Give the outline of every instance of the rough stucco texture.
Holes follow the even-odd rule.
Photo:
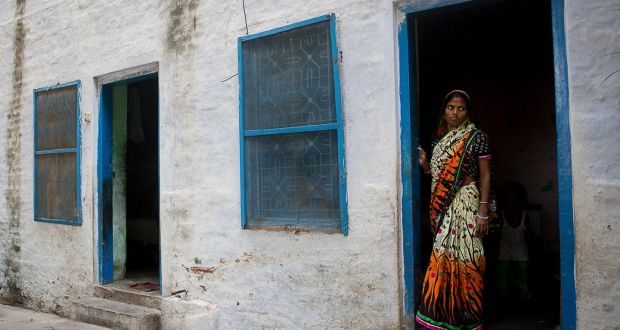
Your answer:
[[[0,185],[4,197],[1,201],[2,216],[0,220],[2,243],[1,295],[3,299],[24,304],[29,307],[64,314],[75,294],[91,292],[93,278],[92,239],[92,221],[88,221],[81,227],[61,226],[33,222],[32,162],[33,146],[32,89],[76,79],[80,77],[74,70],[80,63],[71,63],[75,59],[71,54],[73,40],[66,36],[78,30],[79,18],[72,17],[59,6],[52,6],[45,16],[41,10],[52,4],[43,2],[31,7],[25,0],[7,4],[11,17],[3,10],[0,28],[2,37],[0,58],[2,62],[1,127],[3,152],[0,164]],[[45,43],[55,33],[65,36]],[[35,19],[30,13],[39,14],[39,19]],[[42,48],[33,46],[47,44]],[[56,19],[65,23],[56,23]],[[85,160],[85,166],[91,165]]]
[[[620,241],[618,234],[620,230],[620,115],[620,71],[609,77],[613,72],[620,69],[620,4],[613,0],[581,1],[566,1],[566,23],[569,72],[574,194],[578,327],[585,329],[620,329]]]
[[[159,61],[161,157],[161,236],[163,296],[168,296],[172,290],[188,289],[187,300],[167,299],[163,309],[164,326],[177,327],[201,320],[184,305],[209,306],[208,323],[227,328],[397,328],[399,321],[399,258],[397,198],[398,190],[398,130],[394,57],[394,10],[391,1],[245,1],[250,34],[333,12],[337,15],[338,44],[343,53],[342,82],[348,188],[349,235],[240,230],[238,79],[223,80],[237,73],[237,38],[246,34],[241,1],[88,1],[39,0],[26,2],[24,17],[23,87],[18,96],[20,119],[15,123],[6,120],[11,107],[14,43],[4,41],[15,33],[15,16],[2,11],[0,23],[0,96],[2,140],[0,158],[0,187],[7,192],[7,131],[19,124],[21,148],[18,157],[21,161],[19,233],[21,248],[20,254],[7,254],[13,241],[6,199],[0,199],[2,258],[19,265],[19,281],[23,302],[29,307],[67,315],[72,299],[90,295],[97,279],[96,224],[96,175],[98,98],[94,76]],[[92,115],[93,122],[82,121],[82,197],[83,225],[78,227],[33,222],[32,200],[33,110],[32,89],[81,79],[81,113]],[[9,300],[7,263],[1,263],[2,297]],[[211,268],[212,272],[201,272],[194,267]],[[13,1],[8,1],[11,14],[15,12]]]
[[[348,186],[350,236],[323,234],[240,230],[238,87],[236,78],[221,82],[237,73],[237,37],[246,34],[241,1],[142,1],[42,0],[27,2],[22,16],[16,2],[4,0],[0,18],[0,132],[0,186],[4,197],[0,199],[0,297],[25,303],[28,307],[66,314],[73,298],[90,295],[97,279],[96,226],[96,170],[98,99],[94,76],[158,61],[160,85],[162,282],[164,297],[174,290],[187,289],[190,293],[182,299],[166,298],[162,306],[164,327],[201,324],[231,328],[287,327],[326,328],[394,328],[398,326],[399,297],[398,290],[398,129],[393,2],[389,1],[245,1],[250,34],[333,12],[337,17],[338,45],[343,53],[341,66]],[[619,68],[620,8],[615,0],[582,1],[566,0],[566,19],[573,159],[578,327],[601,330],[620,323],[620,270],[617,263],[620,249],[620,165],[620,73],[605,78]],[[94,122],[82,122],[82,226],[76,227],[33,222],[32,193],[33,89],[80,79],[82,83],[81,112],[91,114]],[[23,32],[23,44],[15,38]],[[6,173],[19,173],[10,179]]]

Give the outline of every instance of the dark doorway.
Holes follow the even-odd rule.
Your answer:
[[[139,291],[155,291],[159,290],[160,266],[159,200],[158,79],[156,73],[150,75],[103,85],[101,99],[99,166],[100,230],[100,272],[101,284],[112,284],[126,289],[137,283]]]
[[[412,14],[408,18],[412,24],[408,24],[414,71],[418,75],[410,78],[417,90],[410,92],[416,102],[413,108],[418,110],[412,116],[412,147],[420,145],[429,152],[444,95],[454,89],[465,89],[472,97],[472,119],[479,128],[489,134],[495,171],[494,184],[497,191],[509,181],[519,182],[526,188],[529,198],[525,210],[530,220],[533,239],[529,241],[528,284],[532,296],[530,302],[500,299],[497,290],[496,261],[500,231],[486,239],[485,250],[487,261],[485,292],[485,325],[492,329],[517,328],[540,329],[553,329],[559,322],[560,305],[558,207],[555,116],[554,107],[554,84],[551,13],[550,4],[546,1],[514,1],[483,1]],[[414,214],[418,212],[427,220],[430,195],[430,177],[421,176],[420,191],[413,194],[420,199],[414,202]],[[427,221],[422,221],[421,252],[422,271],[426,267],[432,243]]]
[[[150,274],[154,278],[159,278],[159,206],[158,149],[158,79],[152,78],[127,84],[127,127],[126,180],[127,248],[127,278],[136,273]]]

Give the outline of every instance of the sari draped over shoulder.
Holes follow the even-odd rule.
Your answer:
[[[417,322],[429,329],[482,329],[483,277],[485,266],[484,254],[481,239],[475,236],[476,216],[479,204],[479,190],[475,184],[462,185],[464,175],[462,169],[467,157],[472,155],[466,152],[479,132],[473,123],[467,121],[460,126],[446,133],[434,147],[430,164],[432,176],[430,215],[431,227],[434,234],[433,246],[423,285],[421,299],[416,317]]]

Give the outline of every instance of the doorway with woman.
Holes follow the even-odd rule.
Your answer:
[[[491,198],[491,155],[487,134],[477,128],[468,116],[472,110],[470,96],[462,90],[454,90],[447,94],[441,107],[439,123],[432,149],[430,160],[423,148],[419,147],[419,164],[425,173],[431,176],[430,228],[433,236],[432,251],[423,284],[419,307],[416,317],[418,323],[430,329],[453,328],[482,329],[483,313],[483,296],[485,261],[482,237],[488,234],[489,222],[494,216],[494,202]]]
[[[482,304],[465,312],[445,312],[457,299],[436,305],[443,313],[462,314],[462,322],[449,323],[441,320],[435,323],[436,328],[476,328],[479,323],[494,329],[508,328],[520,325],[532,329],[554,329],[559,317],[559,262],[557,174],[553,68],[549,2],[508,0],[501,2],[472,2],[409,15],[410,61],[412,106],[410,142],[412,154],[413,225],[420,247],[414,247],[415,269],[415,292],[414,313],[431,325],[431,309],[422,301],[441,297],[444,282],[449,282],[444,272],[427,272],[437,258],[443,222],[453,217],[449,212],[474,214],[489,216],[490,235],[483,235],[481,251],[474,253],[472,260],[479,260],[478,269],[484,264],[482,287],[473,286],[459,299]],[[486,137],[494,173],[491,186],[500,187],[507,181],[519,181],[526,187],[530,198],[524,209],[530,221],[530,229],[540,237],[536,249],[531,251],[527,274],[529,287],[522,300],[533,298],[535,308],[523,313],[512,313],[498,303],[500,295],[497,278],[499,246],[490,244],[491,234],[498,235],[500,220],[473,203],[462,200],[472,188],[462,171],[445,172],[459,177],[436,179],[433,173],[433,149],[450,144],[456,151],[459,138],[465,148],[468,124],[454,130],[453,140],[437,141],[438,136],[446,135],[438,124],[438,118],[445,115],[446,109],[442,107],[446,94],[456,88],[463,89],[469,97],[462,96],[461,100],[470,103],[467,120]],[[421,167],[416,149],[419,144],[425,152],[429,167]],[[453,165],[460,161],[458,153],[444,155],[444,160],[451,160]],[[479,201],[484,202],[480,178],[475,178]],[[471,241],[475,252],[478,245],[475,230]],[[480,320],[470,317],[473,312],[483,314]],[[434,291],[422,288],[430,283],[435,283]],[[519,22],[526,16],[529,23],[525,26]],[[479,171],[484,166],[477,159]],[[545,295],[541,295],[541,288],[545,288]],[[452,234],[451,227],[447,241]],[[431,174],[422,173],[431,170]]]

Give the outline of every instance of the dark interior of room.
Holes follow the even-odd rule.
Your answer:
[[[157,78],[136,81],[128,84],[127,93],[128,106],[127,125],[126,191],[127,239],[127,258],[126,265],[128,279],[133,273],[146,274],[157,274],[159,278],[159,195],[158,142],[158,82]]]
[[[507,181],[519,182],[527,189],[528,201],[526,211],[531,221],[535,239],[529,243],[529,284],[533,298],[532,304],[499,302],[496,296],[495,281],[495,260],[497,256],[497,235],[489,235],[485,240],[487,267],[485,282],[485,322],[494,329],[501,329],[503,323],[516,321],[530,329],[549,329],[559,323],[559,304],[560,300],[557,174],[552,39],[550,4],[546,1],[478,1],[473,3],[413,14],[409,21],[417,20],[415,24],[409,24],[412,48],[418,52],[410,55],[417,71],[417,77],[412,76],[412,86],[417,86],[417,91],[412,91],[415,112],[412,127],[412,148],[420,145],[429,153],[444,96],[451,90],[460,89],[467,91],[473,100],[470,115],[476,126],[489,134],[495,172],[493,186],[497,191]],[[432,238],[428,225],[430,190],[430,177],[422,175],[421,187],[422,241],[422,269],[426,269],[432,243]]]

